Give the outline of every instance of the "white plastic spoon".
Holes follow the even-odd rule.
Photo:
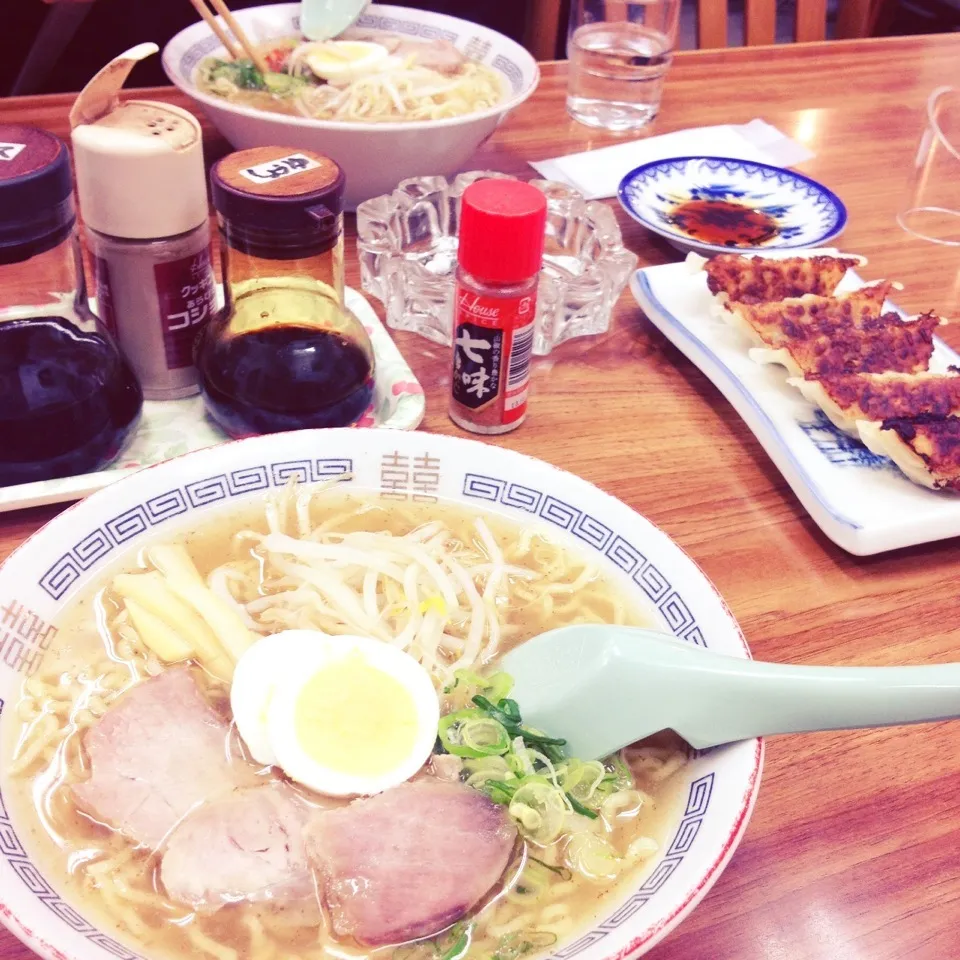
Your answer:
[[[897,725],[960,717],[960,663],[897,667],[811,667],[759,662],[719,654],[652,630],[600,625],[577,625],[543,633],[505,655],[501,667],[515,679],[512,696],[519,705],[525,724],[566,740],[569,755],[589,760],[606,756],[628,744],[668,728],[699,749],[763,735]]]
[[[309,40],[322,41],[337,37],[357,20],[368,4],[370,0],[301,0],[301,31]]]

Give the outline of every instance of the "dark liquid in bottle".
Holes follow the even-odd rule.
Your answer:
[[[757,245],[776,237],[779,232],[777,222],[770,215],[741,203],[722,200],[703,199],[687,201],[678,205],[672,212],[670,220],[691,237],[706,243],[732,247]]]
[[[0,486],[82,474],[97,469],[114,459],[138,420],[142,404],[142,392],[130,368],[101,336],[80,333],[68,321],[58,317],[44,317],[0,322]]]
[[[238,437],[299,429],[346,426],[357,421],[367,409],[373,396],[374,384],[370,358],[355,342],[336,332],[301,326],[274,326],[202,345],[198,359],[201,387],[210,413],[230,436]]]

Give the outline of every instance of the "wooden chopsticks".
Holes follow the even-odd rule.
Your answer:
[[[252,43],[227,6],[224,0],[208,0],[216,13],[212,12],[206,5],[205,0],[191,0],[192,5],[222,43],[232,59],[243,59],[244,52],[262,74],[271,72],[264,58]],[[220,15],[233,37],[221,25],[217,18],[216,14]]]

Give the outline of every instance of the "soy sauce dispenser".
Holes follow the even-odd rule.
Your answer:
[[[132,371],[109,334],[89,309],[76,223],[69,159],[65,144],[51,133],[21,125],[0,123],[0,486],[46,480],[89,472],[115,459],[139,419],[143,395]]]
[[[211,173],[212,197],[219,224],[225,305],[200,335],[196,356],[201,388],[209,412],[233,438],[304,428],[348,426],[361,418],[373,398],[374,353],[365,329],[344,304],[342,212],[344,176],[337,164],[319,153],[274,147],[259,147],[232,154],[217,163]]]

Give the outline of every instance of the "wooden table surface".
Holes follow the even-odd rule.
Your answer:
[[[876,665],[959,660],[960,634],[955,625],[960,559],[950,541],[861,560],[841,552],[819,532],[747,429],[712,385],[649,323],[625,293],[607,336],[568,344],[535,365],[529,420],[520,430],[495,441],[573,471],[619,497],[660,526],[694,558],[722,592],[759,658],[791,662]],[[658,960],[952,960],[960,951],[960,765],[955,756],[960,728],[942,723],[919,727],[772,739],[757,808],[739,851],[703,904],[649,956]],[[815,150],[816,157],[800,168],[835,189],[850,209],[843,247],[870,257],[867,277],[894,276],[906,285],[900,302],[912,311],[937,307],[947,313],[957,308],[960,264],[954,251],[908,239],[893,220],[922,124],[925,99],[934,87],[960,79],[960,35],[686,53],[677,56],[653,132],[762,117]],[[565,66],[548,65],[539,91],[478,154],[475,167],[530,174],[525,162],[603,145],[616,139],[574,124],[563,111]],[[447,352],[411,335],[396,337],[427,392],[426,430],[456,434],[446,415]],[[65,135],[70,96],[0,101],[0,120],[34,123]],[[0,516],[0,559],[57,511],[47,508]],[[618,212],[627,244],[640,255],[641,265],[668,262],[678,256]],[[11,935],[1,933],[0,960],[26,960],[31,955]],[[226,151],[224,142],[210,133],[211,159]],[[348,281],[359,286],[356,265],[350,262]]]

